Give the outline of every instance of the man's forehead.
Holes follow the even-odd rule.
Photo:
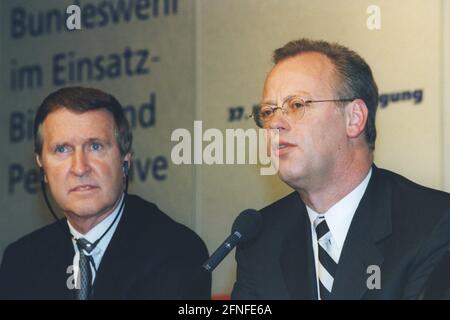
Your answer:
[[[54,136],[69,137],[83,137],[87,139],[107,137],[114,133],[114,118],[107,110],[103,109],[91,110],[81,113],[65,108],[60,108],[48,114],[43,123],[43,133],[51,136],[55,138]]]
[[[318,52],[304,52],[284,59],[277,63],[272,69],[273,70],[287,68],[307,68],[313,71],[324,71],[322,70],[333,68],[333,64],[331,60],[325,54]]]
[[[44,125],[50,122],[60,122],[65,121],[73,123],[86,123],[94,121],[101,121],[106,123],[110,123],[114,124],[114,119],[111,113],[105,109],[98,109],[81,112],[64,107],[60,107],[55,110],[49,113],[45,118],[43,122]]]
[[[332,87],[334,80],[334,66],[328,57],[320,53],[314,52],[307,52],[291,57],[285,59],[275,65],[269,73],[264,84],[263,93],[263,100],[271,96],[271,100],[277,95],[283,95],[281,91],[286,91],[285,95],[300,93],[307,95],[320,94],[318,95],[327,94],[324,92],[312,92],[315,91],[324,91]]]

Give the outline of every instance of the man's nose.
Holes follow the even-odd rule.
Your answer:
[[[276,129],[280,131],[283,130],[288,130],[290,127],[287,117],[287,115],[281,108],[277,108],[274,112],[274,113],[270,122],[269,123],[269,128],[272,129]]]
[[[87,155],[86,154],[83,150],[77,150],[74,154],[72,160],[72,165],[71,170],[74,175],[79,176],[83,176],[87,174],[90,170],[89,160]]]

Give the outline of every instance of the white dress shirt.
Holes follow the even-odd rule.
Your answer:
[[[124,205],[120,212],[121,207],[124,200],[124,194],[122,194],[118,204],[112,213],[97,225],[85,234],[82,234],[73,227],[67,219],[67,221],[70,231],[73,237],[72,240],[75,252],[75,255],[73,261],[73,274],[75,283],[78,283],[79,267],[79,253],[78,248],[74,239],[84,238],[90,242],[93,243],[103,235],[114,220],[117,215],[119,215],[118,217],[110,229],[104,236],[90,254],[86,253],[86,255],[91,255],[95,264],[95,268],[91,264],[92,278],[92,284],[93,284],[101,261],[120,220],[125,206]]]
[[[370,169],[367,175],[359,185],[324,213],[320,214],[307,206],[306,207],[311,224],[312,243],[313,247],[316,275],[316,280],[318,291],[318,296],[320,296],[318,270],[319,265],[318,254],[318,246],[317,237],[313,223],[317,217],[324,217],[331,233],[331,250],[330,254],[334,261],[338,263],[347,234],[354,215],[367,187],[372,173],[372,169]]]

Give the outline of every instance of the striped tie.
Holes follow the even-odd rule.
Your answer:
[[[86,254],[86,251],[89,255],[93,248],[92,244],[84,238],[80,238],[75,240],[79,251],[79,282],[80,286],[76,293],[76,300],[86,300],[90,299],[91,291],[92,273],[91,272],[90,259],[91,257]]]
[[[325,300],[330,299],[335,275],[336,274],[337,264],[332,257],[331,244],[331,233],[326,222],[324,217],[319,217],[315,219],[314,224],[318,241],[318,251],[319,267],[318,267],[320,294],[320,299]]]

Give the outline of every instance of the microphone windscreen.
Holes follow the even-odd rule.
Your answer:
[[[262,221],[261,216],[259,212],[253,209],[247,209],[240,213],[233,223],[232,228],[232,233],[238,231],[242,236],[242,241],[248,241],[253,239],[257,237],[260,231],[262,225]]]

